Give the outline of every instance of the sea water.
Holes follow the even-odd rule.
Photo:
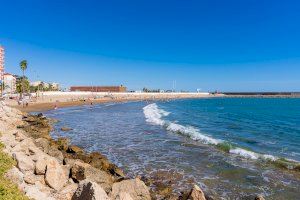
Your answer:
[[[69,137],[72,143],[84,147],[88,152],[99,151],[123,169],[130,176],[142,175],[157,178],[157,174],[164,174],[177,192],[190,188],[193,183],[197,183],[209,194],[218,199],[242,199],[249,198],[256,194],[261,194],[270,199],[300,199],[300,172],[293,168],[300,162],[300,98],[208,98],[206,99],[191,99],[164,101],[117,103],[111,103],[88,106],[65,108],[45,112],[46,116],[55,118],[59,120],[52,133],[52,137]],[[64,125],[73,129],[67,132],[59,131]],[[289,165],[283,167],[279,161],[283,161]]]

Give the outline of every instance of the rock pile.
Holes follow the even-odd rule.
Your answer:
[[[150,199],[150,195],[148,187],[140,179],[124,180],[126,179],[121,169],[109,162],[104,156],[99,153],[85,154],[81,148],[74,146],[69,146],[67,139],[61,139],[57,141],[53,141],[48,134],[51,128],[46,118],[41,115],[35,116],[24,114],[15,109],[8,107],[2,102],[0,102],[0,132],[2,133],[1,140],[5,145],[5,152],[12,156],[16,161],[17,165],[6,173],[6,177],[18,185],[20,190],[33,199],[49,200],[56,199],[66,200],[67,199],[125,199],[138,199]]]

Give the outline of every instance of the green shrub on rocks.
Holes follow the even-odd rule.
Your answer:
[[[15,184],[5,178],[4,179],[4,174],[11,168],[16,164],[15,162],[10,156],[3,152],[4,145],[1,142],[0,145],[0,200],[26,200],[30,199],[23,194],[21,192]]]

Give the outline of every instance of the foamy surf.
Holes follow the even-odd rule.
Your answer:
[[[229,144],[222,140],[213,138],[204,134],[201,133],[200,130],[194,127],[190,126],[185,126],[172,122],[162,119],[164,117],[169,115],[170,113],[164,110],[159,108],[155,102],[144,107],[143,110],[145,117],[147,122],[150,123],[154,125],[158,125],[163,127],[168,131],[180,134],[187,136],[196,141],[199,141],[206,144],[209,144],[217,146],[228,145],[226,144]],[[231,154],[234,154],[247,159],[251,159],[256,160],[258,159],[272,161],[276,161],[278,158],[274,156],[265,154],[260,154],[252,151],[237,147],[234,147],[230,145],[229,149],[227,152]]]
[[[156,103],[153,103],[148,105],[143,108],[144,114],[147,122],[151,123],[151,124],[163,126],[166,130],[176,133],[179,133],[187,136],[194,140],[198,141],[202,141],[203,143],[216,145],[222,142],[222,140],[218,140],[205,135],[201,133],[200,133],[199,129],[195,128],[191,126],[185,126],[172,122],[167,121],[162,119],[162,117],[167,116],[171,113],[159,108],[158,107]]]

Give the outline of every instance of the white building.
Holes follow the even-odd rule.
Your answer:
[[[12,94],[16,92],[16,77],[13,75],[8,73],[4,73],[3,77],[4,83],[4,94]]]
[[[30,86],[36,87],[41,85],[43,82],[41,81],[33,81],[35,82],[30,82]]]
[[[52,84],[51,82],[52,89],[55,90],[59,90],[59,83],[57,83],[53,82]]]

